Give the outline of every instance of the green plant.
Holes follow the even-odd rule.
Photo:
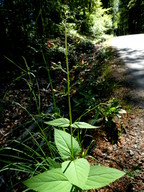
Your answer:
[[[50,71],[48,64],[44,55],[43,51],[42,50],[43,61],[44,59],[44,64],[45,64],[48,75],[49,80],[52,92],[53,103],[54,105],[55,113],[57,110],[57,108],[56,104],[55,97],[53,90],[53,86],[51,78]]]
[[[71,103],[70,92],[71,94],[70,85],[69,68],[68,61],[67,40],[66,21],[65,23],[65,53],[66,57],[67,77],[67,89],[68,101],[69,115],[69,119],[65,118],[59,118],[45,123],[49,125],[49,126],[58,127],[59,129],[54,128],[54,141],[63,162],[61,163],[59,168],[55,168],[48,170],[33,177],[32,177],[23,183],[30,189],[41,192],[53,192],[57,191],[62,192],[74,192],[85,191],[90,189],[99,188],[105,186],[119,178],[123,176],[125,173],[116,169],[100,166],[90,166],[89,162],[84,158],[84,155],[79,144],[72,134],[75,129],[90,129],[99,128],[84,122],[72,122],[72,116]],[[70,134],[65,131],[70,127]],[[64,130],[60,130],[61,127]],[[80,154],[82,151],[82,155]]]
[[[142,167],[138,165],[132,165],[134,166],[130,169],[132,170],[125,170],[125,172],[126,172],[128,177],[133,178],[141,173],[142,169]]]
[[[33,177],[23,183],[28,187],[36,191],[45,192],[49,192],[58,191],[63,192],[78,191],[87,190],[91,189],[98,188],[105,186],[119,178],[123,176],[125,173],[121,171],[111,168],[100,166],[90,166],[89,162],[85,159],[80,157],[80,153],[81,149],[78,143],[75,139],[76,138],[72,137],[73,141],[73,148],[72,150],[71,145],[70,138],[71,140],[71,135],[61,130],[55,129],[55,143],[61,157],[61,158],[65,161],[60,164],[60,168],[54,168],[51,170],[45,172]],[[63,119],[65,123],[65,119]],[[54,124],[55,125],[57,119]],[[80,158],[77,157],[79,156]]]
[[[26,59],[23,57],[22,57],[24,61],[24,63],[26,67],[26,69],[23,68],[17,64],[12,60],[9,58],[5,56],[6,59],[15,66],[21,71],[21,75],[14,79],[13,82],[21,80],[24,80],[26,83],[30,91],[30,98],[29,107],[28,111],[31,112],[32,105],[32,101],[33,97],[36,105],[36,107],[37,111],[40,116],[41,110],[41,99],[39,85],[36,75],[33,73],[27,63]],[[8,91],[6,91],[3,98],[5,98],[8,93]]]
[[[125,114],[126,112],[120,105],[118,101],[116,99],[112,99],[107,102],[109,103],[103,103],[97,106],[97,112],[95,116],[92,120],[93,123],[98,121],[99,119],[104,126],[104,132],[106,133],[108,141],[109,140],[112,144],[117,143],[119,137],[121,132],[122,132],[124,128],[121,127],[121,130],[119,130],[115,123],[116,117],[120,119],[121,118],[121,114]]]
[[[117,116],[119,118],[121,117],[120,114],[123,114],[127,112],[123,109],[121,107],[119,103],[116,99],[111,99],[108,104],[103,105],[100,110],[104,119],[106,122],[111,121],[112,121],[115,116]]]

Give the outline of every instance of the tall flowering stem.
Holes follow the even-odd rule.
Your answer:
[[[71,145],[72,157],[73,159],[73,132],[71,124],[72,126],[72,115],[71,104],[71,100],[70,96],[71,98],[70,93],[70,76],[69,76],[70,74],[68,60],[68,55],[67,40],[67,32],[66,23],[66,19],[65,22],[65,51],[66,61],[67,75],[67,88],[68,100],[69,114],[70,124],[71,138]]]

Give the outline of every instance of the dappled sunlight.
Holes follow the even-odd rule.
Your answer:
[[[117,37],[112,39],[111,44],[112,46],[116,48],[120,56],[124,61],[125,64],[129,71],[129,75],[131,75],[138,86],[144,89],[144,34],[141,34],[137,35],[130,35]]]

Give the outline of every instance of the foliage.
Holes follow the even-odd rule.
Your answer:
[[[119,31],[119,34],[131,34],[142,33],[144,29],[144,12],[143,14],[144,5],[142,1],[138,0],[127,0],[123,1],[120,1],[120,18],[118,27]],[[135,14],[136,13],[138,14]]]
[[[71,135],[63,131],[62,131],[55,129],[55,142],[61,156],[61,157],[65,159],[70,159],[65,161],[61,164],[61,168],[58,168],[47,171],[29,179],[29,180],[25,181],[24,184],[31,189],[42,192],[62,191],[69,192],[73,190],[74,191],[79,191],[102,187],[107,185],[117,179],[123,176],[125,173],[121,171],[111,168],[104,167],[98,166],[90,166],[89,162],[85,159],[84,158],[80,158],[72,160],[71,158],[73,154],[72,151],[69,151],[71,148],[69,143]],[[76,154],[79,154],[80,150],[80,148],[75,138],[71,138],[75,141],[76,144],[72,147]],[[59,136],[63,135],[63,137],[58,138],[60,137]],[[66,157],[65,153],[67,153]]]
[[[102,5],[101,1],[97,1],[97,5],[95,9],[95,12],[91,15],[91,19],[92,19],[94,24],[93,25],[91,28],[92,28],[92,31],[93,35],[98,36],[99,34],[99,36],[105,33],[106,33],[111,30],[112,26],[112,22],[111,15],[109,13],[109,9],[105,9],[103,8],[102,10]]]
[[[118,101],[114,99],[113,99],[109,101],[108,105],[106,105],[102,106],[102,108],[100,110],[102,114],[104,117],[105,121],[111,121],[113,118],[114,117],[116,116],[120,118],[120,114],[122,114],[126,113],[126,111],[120,108],[122,107],[120,106]]]
[[[102,1],[104,8],[110,8],[112,17],[113,25],[114,35],[122,35],[131,34],[142,33],[144,28],[144,15],[143,11],[144,7],[143,1],[139,0],[111,0],[107,1],[103,0]]]
[[[74,191],[79,191],[102,187],[119,178],[123,176],[125,173],[121,171],[115,169],[103,167],[95,166],[91,166],[87,160],[83,158],[76,158],[80,155],[81,149],[77,141],[73,136],[73,128],[81,128],[81,126],[88,129],[91,128],[97,128],[84,122],[72,123],[72,113],[71,108],[70,91],[69,68],[68,64],[67,43],[67,37],[66,26],[65,29],[65,46],[66,48],[65,53],[66,57],[67,75],[67,90],[68,96],[69,116],[70,120],[63,118],[56,119],[46,123],[55,127],[70,127],[70,133],[72,134],[67,133],[63,130],[54,129],[55,133],[54,136],[55,144],[63,161],[60,168],[53,169],[40,174],[33,177],[24,182],[25,185],[31,189],[42,192],[55,191],[63,191],[67,192]]]
[[[17,49],[21,52],[21,48],[25,48],[25,54],[28,47],[35,46],[34,48],[37,49],[36,44],[41,38],[46,37],[45,38],[62,36],[64,28],[63,25],[63,21],[65,18],[65,12],[68,16],[69,30],[75,30],[81,33],[89,35],[90,34],[100,34],[104,32],[109,28],[111,28],[110,16],[106,12],[102,7],[100,0],[95,1],[91,1],[87,0],[83,2],[79,1],[70,1],[68,2],[60,0],[48,0],[40,1],[38,0],[34,1],[32,0],[27,2],[23,1],[17,1],[13,0],[10,2],[6,0],[0,6],[0,14],[1,16],[0,23],[2,27],[1,34],[1,40],[5,46],[11,49]],[[101,19],[104,21],[100,24]]]

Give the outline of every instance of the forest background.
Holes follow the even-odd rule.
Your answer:
[[[76,0],[72,1],[60,0],[52,0],[54,1],[46,0],[42,1],[32,0],[25,2],[26,1],[11,0],[13,1],[4,0],[0,0],[0,24],[1,28],[0,33],[0,49],[1,54],[7,53],[15,50],[15,52],[21,51],[24,56],[24,52],[29,51],[28,47],[36,46],[37,42],[40,40],[42,41],[44,38],[57,37],[64,34],[63,20],[65,19],[65,13],[68,12],[68,17],[67,21],[69,25],[69,32],[75,31],[81,34],[87,35],[89,37],[97,37],[103,34],[113,34],[122,35],[140,33],[144,32],[144,2],[141,0],[126,0],[122,1],[118,0],[110,0],[106,1],[102,0]]]

